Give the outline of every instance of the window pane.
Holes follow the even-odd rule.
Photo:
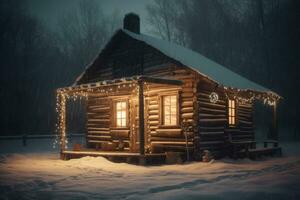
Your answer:
[[[121,119],[122,126],[126,126],[126,118],[122,118],[124,119]]]
[[[121,119],[117,119],[117,125],[118,127],[122,126]]]
[[[119,111],[117,111],[117,119],[120,119],[122,117],[122,113]]]
[[[116,109],[119,110],[121,109],[121,102],[117,102],[116,105]]]
[[[235,120],[236,122],[235,116],[236,118],[235,111],[236,113],[235,106],[235,101],[233,100],[228,100],[228,121],[229,125],[235,125]]]
[[[176,102],[176,96],[171,96],[171,105],[174,105]]]
[[[127,121],[127,102],[125,101],[119,101],[121,102],[116,102],[116,126],[119,127],[123,127],[127,125],[126,123]]]
[[[165,106],[164,110],[165,114],[164,112],[165,115],[169,115],[171,111],[170,110],[170,106],[166,105]]]
[[[172,115],[171,118],[171,124],[176,124],[178,122],[176,121],[177,119],[176,115]]]
[[[166,125],[169,125],[170,123],[170,115],[165,115],[164,121]]]
[[[171,97],[168,96],[164,97],[164,104],[165,106],[169,106],[170,104],[170,98]]]
[[[163,121],[165,125],[176,125],[177,123],[177,96],[175,95],[171,96],[164,96],[163,99],[163,119],[164,119]]]
[[[174,114],[175,114],[177,110],[176,106],[172,105],[171,109],[171,113]]]

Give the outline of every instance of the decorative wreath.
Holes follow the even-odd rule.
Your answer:
[[[217,93],[213,92],[209,95],[210,101],[212,103],[216,103],[219,99],[219,97]]]

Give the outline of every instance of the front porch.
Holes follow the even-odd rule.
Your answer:
[[[155,95],[161,92],[167,92],[171,90],[180,90],[182,81],[144,76],[133,77],[103,81],[58,89],[57,92],[57,103],[58,121],[57,130],[60,138],[61,158],[65,160],[75,158],[79,158],[85,156],[102,156],[115,162],[126,162],[136,164],[158,163],[166,161],[166,154],[162,153],[157,153],[151,152],[151,141],[148,137],[151,130],[150,124],[145,121],[149,118],[146,107],[150,106],[151,96]],[[86,117],[87,115],[86,127],[85,142],[81,142],[77,147],[68,145],[67,122],[67,111],[66,107],[69,99],[74,100],[83,97],[86,101]],[[125,100],[128,113],[126,112],[126,120],[118,122],[115,118],[117,109],[115,103],[121,101]],[[125,127],[117,127],[116,123],[124,123]],[[138,109],[141,107],[145,109]]]
[[[111,161],[116,162],[124,162],[132,164],[145,165],[150,164],[148,163],[155,164],[160,164],[165,163],[166,159],[166,154],[164,153],[154,153],[141,155],[140,153],[136,153],[121,151],[102,151],[91,149],[84,149],[80,150],[67,150],[61,151],[61,159],[63,160],[67,160],[75,158],[79,158],[87,156],[95,157],[100,156],[104,157]]]

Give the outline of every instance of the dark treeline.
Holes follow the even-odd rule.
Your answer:
[[[298,69],[300,63],[299,58],[299,4],[298,0],[168,0],[155,0],[147,6],[149,31],[165,39],[188,47],[227,67],[236,72],[277,92],[284,97],[279,107],[280,125],[296,129],[300,123],[300,103]],[[1,76],[0,80],[1,134],[48,133],[53,131],[56,118],[55,113],[55,89],[72,84],[75,79],[84,69],[87,64],[93,59],[116,29],[120,27],[121,17],[115,12],[107,16],[101,8],[101,1],[77,1],[74,10],[66,11],[57,18],[57,26],[55,30],[51,29],[37,17],[32,15],[27,7],[30,1],[8,0],[0,0],[0,6]]]
[[[164,0],[154,0],[154,4],[147,7],[148,13],[148,20],[152,27],[153,32],[163,38],[179,44],[187,46],[196,51],[242,75],[278,93],[284,98],[279,105],[279,122],[282,129],[288,128],[294,132],[299,131],[300,117],[300,100],[299,89],[300,85],[299,74],[300,58],[299,60],[300,32],[299,20],[300,18],[300,1],[296,0],[189,0],[191,1],[179,0],[172,1]],[[261,119],[260,123],[268,124],[271,120],[271,115],[264,116],[264,110],[256,109]],[[266,108],[267,113],[270,112],[270,108]]]
[[[0,89],[1,101],[0,105],[1,109],[1,128],[0,126],[1,135],[16,134],[34,134],[49,133],[53,131],[56,120],[55,109],[55,89],[59,87],[64,87],[72,84],[78,75],[84,70],[86,66],[96,55],[116,28],[120,23],[120,17],[115,13],[109,16],[104,14],[98,1],[78,1],[74,10],[70,10],[65,12],[58,17],[56,31],[50,30],[46,23],[40,21],[39,18],[31,15],[28,5],[31,1],[7,0],[0,0],[0,36],[1,68]],[[71,117],[76,117],[76,112],[72,112]]]

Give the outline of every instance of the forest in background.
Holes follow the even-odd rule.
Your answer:
[[[280,94],[284,98],[279,105],[279,126],[296,131],[300,123],[300,96],[298,92],[300,84],[299,75],[299,62],[300,29],[299,25],[300,9],[299,0],[193,0],[155,0],[145,7],[148,15],[147,22],[147,34],[151,34],[187,47],[192,49],[242,75]],[[71,85],[75,79],[85,68],[98,53],[116,29],[121,28],[122,17],[116,11],[106,15],[101,6],[101,1],[78,1],[74,10],[67,11],[57,18],[57,28],[53,30],[49,28],[47,24],[32,14],[28,8],[30,1],[2,0],[0,4],[0,36],[1,68],[0,81],[1,135],[53,133],[56,118],[55,107],[55,88]]]

